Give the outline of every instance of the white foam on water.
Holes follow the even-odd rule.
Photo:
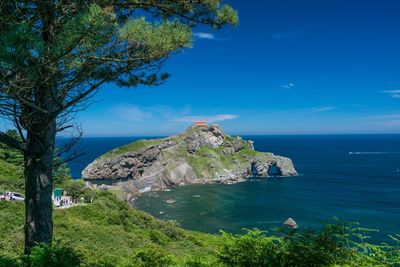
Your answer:
[[[146,187],[140,190],[138,191],[141,193],[143,193],[151,191],[151,187]]]
[[[368,155],[383,154],[399,154],[400,152],[370,152],[366,151],[368,152],[349,152],[349,155]]]

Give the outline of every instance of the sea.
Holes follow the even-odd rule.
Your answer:
[[[311,228],[318,229],[323,223],[332,222],[337,218],[341,220],[360,223],[360,226],[380,230],[372,235],[373,239],[385,241],[388,235],[400,233],[400,135],[375,135],[289,135],[243,136],[244,139],[253,140],[256,150],[269,152],[291,158],[299,174],[295,177],[281,177],[251,178],[247,181],[231,185],[214,184],[210,185],[187,185],[160,192],[144,194],[132,202],[133,206],[151,214],[157,218],[177,221],[183,228],[211,233],[216,233],[222,230],[236,233],[240,233],[247,229],[257,228],[265,230],[278,227],[289,217],[294,219],[301,229]],[[116,147],[145,137],[130,138],[83,138],[78,145],[86,154],[69,164],[72,175],[78,179],[84,167],[100,155]]]

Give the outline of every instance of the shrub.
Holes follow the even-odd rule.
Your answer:
[[[53,158],[53,187],[63,187],[71,181],[72,179],[70,172],[70,170],[65,162],[62,162],[62,160],[60,157],[57,157]]]
[[[84,199],[86,203],[90,203],[91,201],[91,200],[95,199],[97,195],[95,190],[89,188],[85,188],[83,194]]]
[[[185,237],[185,233],[183,229],[181,228],[179,228],[179,224],[175,221],[173,220],[169,220],[167,221],[161,221],[160,226],[159,224],[160,230],[162,230],[165,234],[167,236],[173,240],[177,240],[181,239]]]
[[[208,260],[203,258],[197,257],[188,257],[190,258],[186,259],[184,266],[187,267],[213,267],[217,266],[217,263],[213,262],[211,262]]]
[[[31,254],[27,257],[26,261],[28,266],[33,267],[75,267],[80,266],[80,257],[70,247],[66,246],[62,247],[56,246],[51,247],[45,244],[40,244],[32,248]]]
[[[357,223],[338,223],[334,224],[326,224],[320,231],[308,230],[301,231],[293,230],[289,231],[285,230],[268,237],[265,232],[258,230],[248,230],[246,234],[242,235],[235,235],[222,232],[223,244],[217,252],[217,256],[220,263],[226,266],[235,266],[239,267],[256,266],[276,266],[287,267],[297,266],[301,267],[336,266],[400,266],[400,236],[392,237],[394,245],[385,244],[375,245],[364,241],[369,238],[364,234],[375,231],[374,230],[357,227]]]
[[[17,259],[10,257],[7,255],[1,255],[0,253],[0,266],[3,267],[17,267],[21,266],[21,262]]]
[[[64,189],[68,195],[72,197],[73,201],[76,201],[78,198],[83,197],[83,196],[85,192],[85,182],[82,180],[73,180],[71,179],[64,185]]]
[[[329,266],[335,264],[342,264],[350,261],[353,256],[354,251],[348,248],[346,248],[343,242],[345,240],[340,240],[336,235],[335,231],[328,227],[324,227],[320,232],[316,232],[313,230],[307,230],[303,232],[292,231],[283,238],[285,240],[281,244],[280,249],[283,253],[279,254],[280,261],[283,266]]]
[[[222,232],[223,244],[222,248],[217,253],[219,261],[227,266],[241,266],[245,267],[249,266],[279,266],[279,245],[282,241],[281,239],[272,237],[266,237],[264,232],[257,229],[252,230],[248,230],[246,234],[242,235],[234,235],[226,232]]]
[[[0,159],[17,166],[22,166],[23,162],[23,156],[21,152],[6,145],[4,143],[0,143]],[[7,129],[6,134],[13,138],[20,140],[19,133],[15,130],[8,130]]]
[[[154,247],[147,247],[137,251],[133,259],[131,260],[123,260],[117,267],[163,267],[172,266],[176,264],[176,258],[171,254],[165,253],[162,249]]]
[[[149,236],[151,241],[153,241],[153,242],[161,245],[165,245],[172,240],[169,237],[162,232],[157,230],[152,230],[154,231],[150,231]]]

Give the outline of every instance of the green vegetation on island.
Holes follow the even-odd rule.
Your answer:
[[[102,155],[86,166],[82,173],[83,179],[92,180],[100,179],[124,181],[112,186],[120,189],[127,198],[139,195],[143,192],[160,190],[180,185],[191,184],[218,183],[231,184],[241,182],[253,176],[264,177],[271,175],[278,175],[284,177],[296,176],[297,172],[291,160],[286,157],[275,155],[271,153],[255,151],[252,141],[242,139],[240,136],[231,136],[225,133],[219,125],[194,125],[179,134],[159,139],[139,140],[112,150]]]
[[[164,139],[141,139],[125,145],[115,148],[99,157],[102,158],[116,157],[128,152],[136,152],[158,144]]]

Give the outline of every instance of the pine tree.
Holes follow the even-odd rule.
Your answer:
[[[113,83],[119,86],[158,85],[163,83],[169,75],[160,71],[163,63],[174,51],[191,47],[191,29],[200,24],[207,24],[217,29],[226,24],[236,25],[238,20],[236,11],[230,6],[222,3],[218,0],[33,0],[2,0],[0,4],[0,116],[12,121],[18,131],[20,139],[0,132],[0,141],[22,152],[24,156],[26,211],[25,240],[25,250],[27,254],[37,242],[52,243],[52,160],[54,156],[56,133],[68,128],[71,114],[85,109],[94,95],[103,85]]]

